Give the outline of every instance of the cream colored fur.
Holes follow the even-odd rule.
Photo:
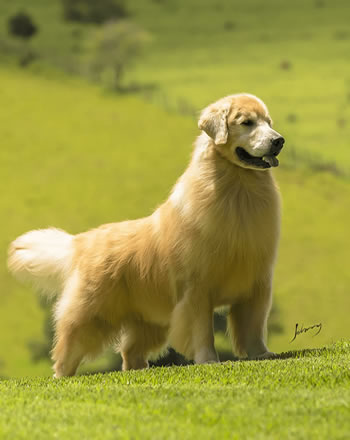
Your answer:
[[[73,249],[73,236],[59,229],[51,228],[52,229],[30,231],[17,238],[11,245],[9,251],[11,258],[9,261],[11,271],[16,274],[17,278],[24,282],[28,281],[34,284],[36,288],[44,291],[48,294],[54,295],[60,291],[63,287],[71,269]]]
[[[257,97],[242,94],[226,97],[203,110],[198,126],[204,131],[197,139],[192,159],[187,169],[177,182],[169,198],[151,216],[137,220],[108,224],[75,236],[56,229],[27,232],[10,245],[8,265],[11,272],[20,279],[31,281],[42,289],[59,292],[55,313],[56,323],[56,339],[53,351],[54,368],[56,377],[75,374],[78,365],[86,357],[96,356],[106,344],[114,343],[122,353],[124,369],[147,367],[150,353],[157,353],[169,344],[188,358],[198,363],[217,361],[213,331],[213,312],[216,307],[229,306],[228,322],[235,351],[240,356],[253,358],[270,356],[264,341],[266,324],[271,302],[271,286],[279,234],[279,195],[270,170],[262,170],[242,163],[235,153],[235,147],[240,146],[255,155],[255,146],[259,145],[257,155],[264,155],[270,139],[277,134],[270,126],[271,121],[266,107]],[[254,119],[254,127],[246,127],[239,121],[248,117]]]

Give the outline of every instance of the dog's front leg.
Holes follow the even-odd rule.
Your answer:
[[[198,307],[195,311],[195,315],[192,324],[192,336],[194,352],[194,362],[200,364],[205,363],[218,362],[218,356],[214,344],[213,312],[213,310],[209,308]]]
[[[251,290],[246,294],[246,298],[239,303],[232,305],[228,317],[228,326],[230,330],[232,341],[237,355],[241,357],[247,357],[251,359],[260,358],[265,359],[274,356],[274,353],[269,352],[265,342],[267,320],[271,305],[271,284],[272,276],[269,275],[262,279],[256,282]]]
[[[208,298],[203,295],[195,295],[192,290],[186,294],[179,304],[176,306],[172,315],[171,326],[169,337],[169,341],[173,348],[182,354],[187,358],[193,360],[197,363],[204,363],[217,362],[218,358],[214,344],[213,315],[213,309]]]

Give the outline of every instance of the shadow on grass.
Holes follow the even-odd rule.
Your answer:
[[[236,357],[229,351],[220,351],[220,363],[250,362],[272,361],[276,360],[295,359],[307,357],[318,357],[325,353],[330,351],[329,347],[322,347],[324,348],[306,349],[283,352],[266,359],[240,359]],[[157,361],[150,362],[150,368],[163,367],[169,368],[174,367],[183,367],[191,365],[195,365],[193,361],[189,361],[184,358],[173,350],[171,349],[169,357],[161,358]],[[121,370],[112,368],[103,370],[84,372],[83,376],[93,376],[102,373],[121,372]],[[217,366],[217,363],[213,364]]]
[[[329,348],[323,347],[324,348],[308,349],[296,350],[292,351],[284,352],[275,355],[277,356],[272,358],[273,359],[288,359],[293,358],[312,357],[319,356],[328,351],[329,351]]]
[[[291,359],[309,357],[316,357],[321,356],[324,352],[329,352],[329,348],[325,347],[321,348],[309,349],[295,350],[286,352],[278,353],[266,359],[236,359],[243,362],[246,361],[261,361],[266,360],[270,361],[277,360]]]
[[[308,357],[316,357],[321,356],[324,352],[329,352],[329,348],[323,347],[325,348],[310,349],[306,349],[283,352],[266,359],[241,359],[235,356],[229,351],[220,351],[219,355],[220,359],[220,363],[224,363],[228,362],[232,363],[237,362],[254,362],[269,361]],[[160,358],[156,361],[150,361],[150,368],[161,367],[168,367],[195,365],[193,361],[189,361],[170,348],[166,356]],[[120,370],[120,368],[116,369],[114,368],[100,370],[98,371],[84,372],[84,375],[94,375],[100,373],[108,373]]]

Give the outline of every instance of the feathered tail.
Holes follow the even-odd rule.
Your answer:
[[[10,272],[20,281],[29,282],[48,295],[54,295],[58,293],[62,290],[72,268],[72,261],[74,249],[73,244],[73,240],[74,236],[56,228],[35,230],[25,233],[12,242],[9,248],[8,257],[8,267]]]

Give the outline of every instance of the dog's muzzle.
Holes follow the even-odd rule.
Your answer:
[[[272,167],[277,167],[279,164],[277,157],[283,147],[285,140],[281,135],[271,140],[271,145],[270,149],[268,153],[261,157],[256,157],[249,154],[246,150],[241,147],[236,147],[236,153],[239,159],[243,162],[247,164],[255,167],[264,169]]]

